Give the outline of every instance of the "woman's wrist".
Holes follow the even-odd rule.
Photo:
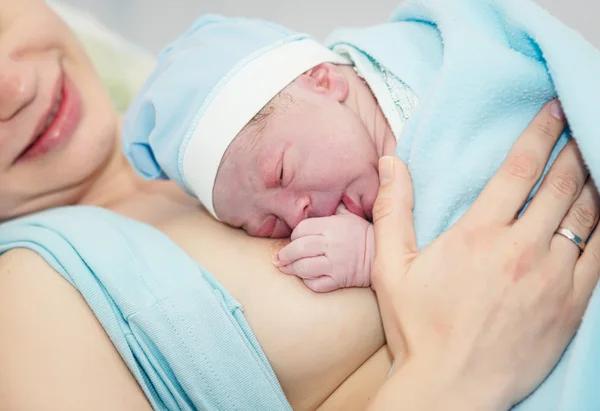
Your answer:
[[[465,410],[498,411],[508,409],[510,401],[503,386],[497,384],[493,381],[475,381],[464,376],[456,367],[446,366],[436,361],[429,359],[422,361],[416,358],[407,358],[405,362],[401,365],[396,364],[393,373],[378,394],[373,404],[372,410],[398,409],[398,404],[402,404],[402,410],[429,411],[442,411]]]

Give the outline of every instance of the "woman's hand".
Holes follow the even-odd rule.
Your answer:
[[[565,125],[559,102],[552,102],[545,107],[514,145],[505,162],[466,214],[451,228],[421,252],[417,249],[412,214],[413,198],[409,172],[399,160],[387,157],[380,160],[381,188],[374,209],[376,253],[372,282],[377,293],[389,346],[396,359],[406,358],[382,391],[375,409],[379,410],[399,399],[409,408],[411,394],[418,409],[435,408],[451,409],[450,405],[471,409],[506,408],[521,400],[538,386],[557,362],[578,327],[600,272],[600,236],[596,231],[581,256],[579,247],[572,241],[554,232],[564,226],[584,239],[588,239],[598,220],[599,202],[596,190],[587,173],[574,143],[570,142],[560,154],[525,213],[517,220],[517,215],[543,171],[550,154]],[[432,398],[429,403],[417,396],[419,392]]]

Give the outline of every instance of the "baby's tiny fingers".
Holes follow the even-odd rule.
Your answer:
[[[301,221],[293,231],[291,235],[291,240],[294,241],[302,237],[313,235],[321,235],[325,227],[324,222],[331,217],[316,217],[314,218],[308,218]]]
[[[291,265],[280,266],[279,269],[282,273],[289,275],[296,275],[292,265],[290,264]]]
[[[275,265],[280,266],[286,266],[302,258],[313,257],[324,255],[326,247],[325,241],[325,237],[318,235],[311,235],[309,236],[299,238],[293,241],[278,251],[274,258]]]
[[[319,293],[325,293],[329,292],[334,291],[341,287],[334,281],[332,277],[324,275],[316,278],[310,278],[304,279],[304,282],[307,287],[313,291]]]
[[[280,267],[280,271],[286,274],[298,276],[303,279],[310,278],[314,278],[331,273],[332,267],[330,261],[324,256],[320,256],[316,257],[302,258],[288,265]]]

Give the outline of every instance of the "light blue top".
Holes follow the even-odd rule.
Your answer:
[[[333,48],[353,49],[392,73],[418,95],[418,101],[400,135],[397,153],[409,167],[414,185],[415,199],[414,214],[418,244],[423,248],[457,221],[473,202],[496,171],[515,141],[545,102],[558,95],[569,119],[570,127],[595,181],[600,178],[600,143],[598,125],[600,114],[600,53],[580,36],[529,0],[407,0],[397,10],[388,23],[373,27],[340,30],[329,36],[328,45]],[[600,296],[595,292],[577,335],[553,372],[536,391],[516,408],[520,410],[539,410],[584,411],[600,409]],[[566,132],[555,147],[550,164],[568,141],[569,136]]]
[[[166,236],[154,228],[100,208],[77,206],[43,212],[0,225],[0,254],[14,248],[28,248],[39,254],[81,293],[97,317],[154,408],[158,410],[194,410],[287,411],[291,409],[271,367],[243,314],[243,308],[219,283]]]

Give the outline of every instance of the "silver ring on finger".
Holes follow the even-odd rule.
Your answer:
[[[570,230],[564,227],[560,227],[555,233],[560,235],[570,240],[579,247],[580,251],[580,254],[585,249],[586,243],[583,239],[576,234],[574,233]]]

